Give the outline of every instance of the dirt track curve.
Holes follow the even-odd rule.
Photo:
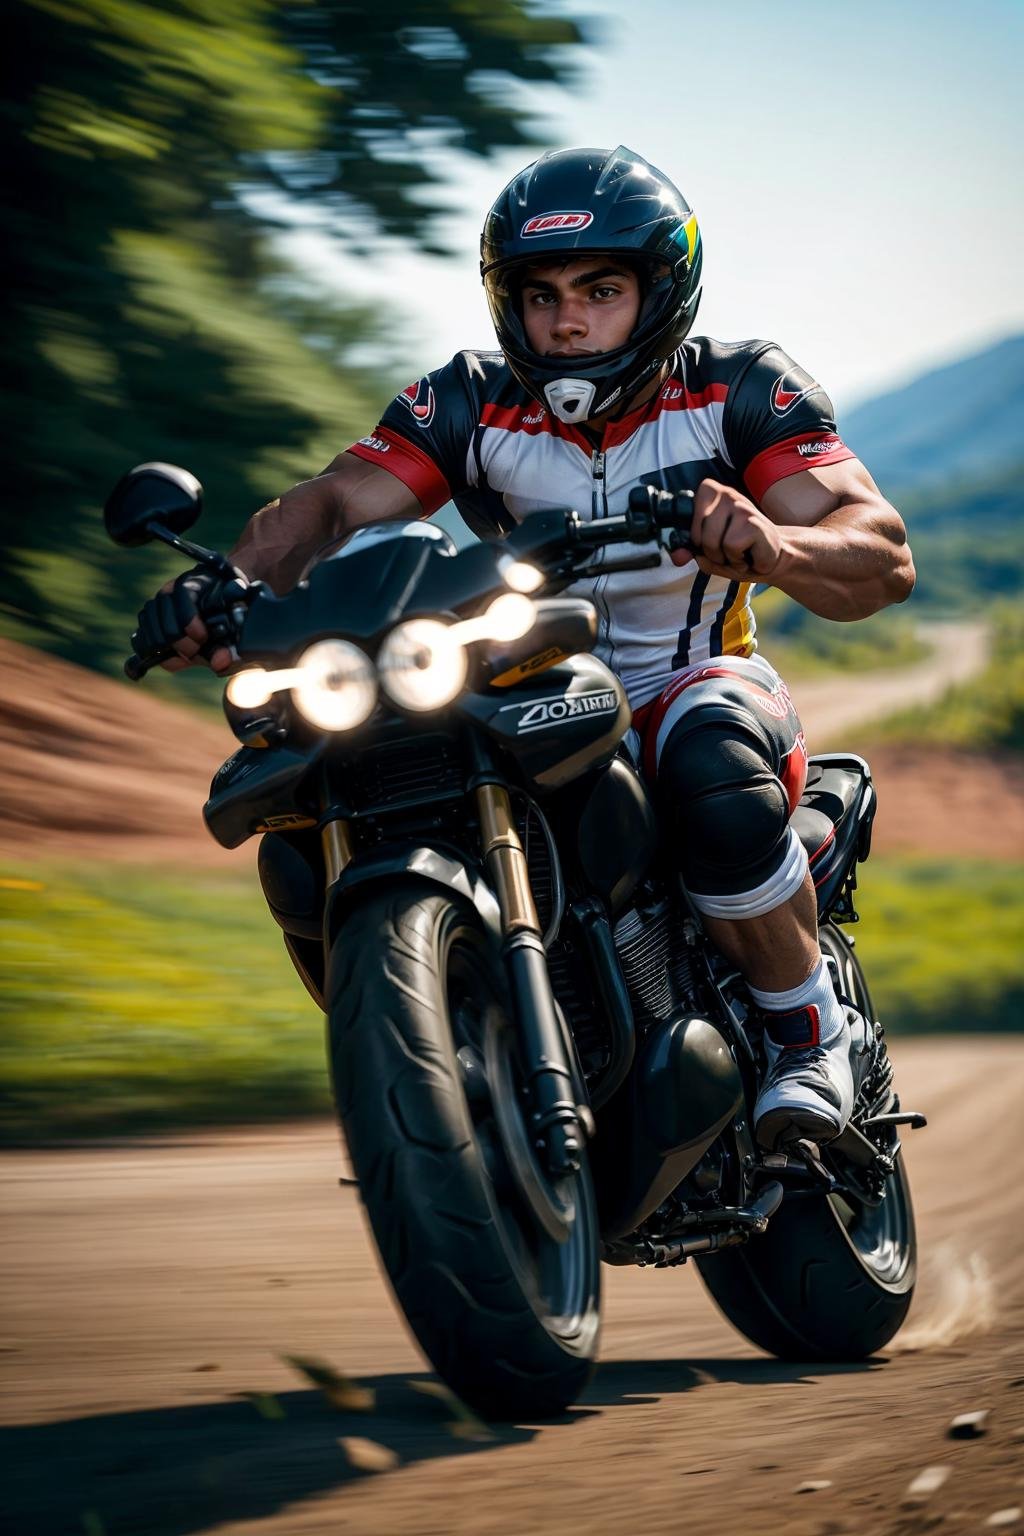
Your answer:
[[[692,1271],[607,1271],[602,1364],[580,1405],[559,1423],[503,1428],[482,1442],[452,1434],[448,1409],[414,1385],[429,1379],[390,1302],[364,1234],[356,1191],[336,1183],[342,1162],[330,1125],[81,1150],[7,1153],[0,1161],[4,1211],[2,1380],[4,1476],[0,1528],[27,1536],[189,1536],[316,1536],[339,1533],[506,1536],[537,1532],[785,1532],[785,1536],[983,1531],[989,1515],[1024,1506],[1024,1256],[1020,1220],[1020,1107],[1024,1094],[1024,1040],[994,1038],[898,1042],[894,1053],[905,1104],[927,1110],[932,1125],[907,1140],[926,1265],[904,1336],[884,1359],[833,1369],[784,1365],[757,1353],[718,1316]],[[289,1352],[324,1358],[375,1390],[374,1412],[336,1412],[280,1358]],[[901,1503],[913,1477],[934,1464],[951,1468],[946,1484],[922,1503]],[[946,1437],[954,1414],[988,1408],[986,1434],[971,1441]]]

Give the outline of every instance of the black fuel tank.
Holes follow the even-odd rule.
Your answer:
[[[550,669],[542,676],[520,688],[464,694],[455,708],[483,728],[494,741],[516,758],[524,775],[536,788],[553,790],[610,760],[630,725],[631,713],[625,691],[616,676],[594,656],[582,653]]]

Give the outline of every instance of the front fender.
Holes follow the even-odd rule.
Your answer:
[[[345,867],[339,878],[327,892],[324,915],[325,943],[329,951],[345,915],[368,885],[410,876],[429,886],[442,889],[472,903],[489,932],[499,941],[502,937],[499,906],[496,898],[468,857],[453,849],[441,849],[407,843],[389,842],[359,855]]]

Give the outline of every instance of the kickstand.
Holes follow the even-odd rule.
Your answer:
[[[818,1146],[807,1139],[799,1139],[790,1144],[792,1152],[803,1162],[812,1178],[827,1191],[831,1192],[837,1183],[821,1161]]]

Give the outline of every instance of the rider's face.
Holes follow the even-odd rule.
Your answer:
[[[522,283],[523,323],[532,351],[546,357],[581,357],[610,351],[626,343],[636,324],[641,302],[640,284],[635,273],[618,262],[614,256],[597,254],[573,260],[530,264]]]

